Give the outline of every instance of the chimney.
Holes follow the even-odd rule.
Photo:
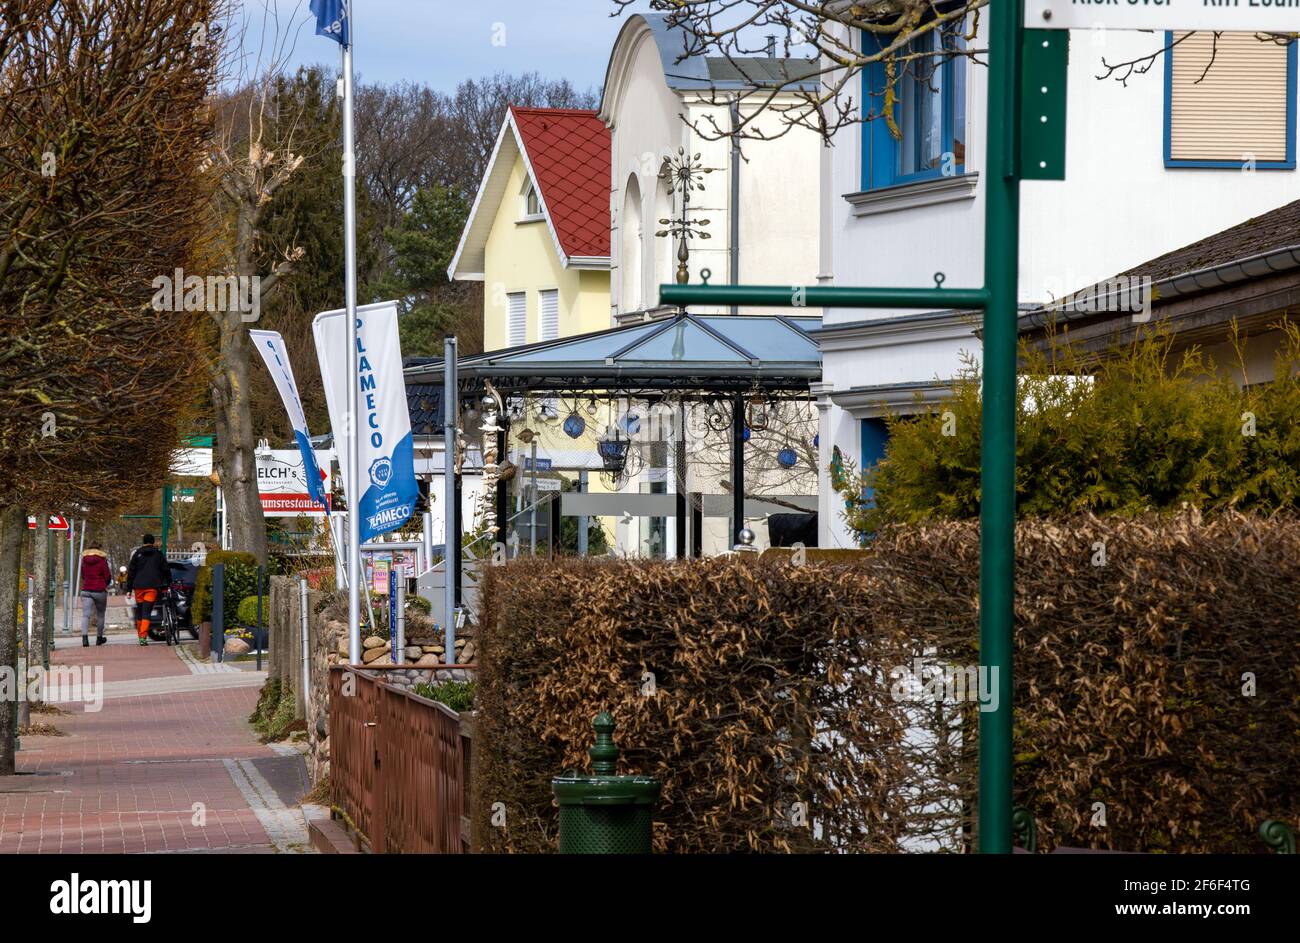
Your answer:
[[[769,58],[776,58],[776,42],[777,38],[775,34],[766,34],[767,44],[766,51]]]

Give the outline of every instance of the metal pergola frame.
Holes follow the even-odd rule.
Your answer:
[[[821,380],[821,355],[811,331],[820,326],[821,316],[777,316],[697,315],[681,310],[666,317],[574,336],[497,350],[458,359],[455,365],[456,389],[460,402],[476,402],[487,393],[489,383],[504,398],[533,395],[661,400],[670,395],[698,403],[726,399],[731,405],[732,543],[739,543],[744,523],[745,422],[733,418],[744,415],[746,398],[759,394],[775,400],[812,400],[810,384]],[[404,372],[409,383],[445,383],[443,360],[409,362]],[[497,520],[508,518],[507,484],[497,483]],[[506,455],[509,419],[506,415],[499,419],[498,455]],[[679,495],[677,510],[679,534],[684,533],[686,512],[684,495]],[[671,339],[670,357],[657,356],[660,348]],[[736,330],[750,334],[748,338],[737,337]]]

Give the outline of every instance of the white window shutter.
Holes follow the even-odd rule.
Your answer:
[[[552,289],[540,291],[539,341],[556,340],[559,336],[559,327],[558,290]]]
[[[1287,160],[1288,49],[1284,45],[1258,40],[1253,33],[1229,32],[1216,35],[1210,31],[1198,31],[1188,36],[1176,32],[1177,45],[1173,45],[1169,87],[1169,158],[1173,160],[1244,162]]]
[[[507,336],[507,346],[513,347],[524,344],[526,340],[527,313],[526,306],[526,293],[522,292],[507,293],[508,309]]]

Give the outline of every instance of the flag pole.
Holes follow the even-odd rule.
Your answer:
[[[344,440],[346,444],[347,479],[352,489],[348,497],[348,594],[349,662],[357,665],[361,660],[360,615],[360,527],[359,499],[362,492],[357,438],[359,426],[358,341],[356,307],[355,162],[353,112],[353,69],[351,35],[351,0],[346,0],[345,17],[348,42],[342,45],[344,95],[343,144],[345,273],[345,306],[347,321],[347,352],[345,371],[348,389]]]

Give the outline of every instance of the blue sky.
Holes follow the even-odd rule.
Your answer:
[[[388,83],[407,79],[449,92],[461,80],[503,71],[515,73],[535,71],[550,79],[566,78],[580,90],[601,85],[612,43],[627,14],[617,18],[609,16],[616,8],[612,0],[353,0],[354,67],[362,81]],[[243,48],[255,55],[261,37],[264,7],[278,13],[281,35],[289,36],[289,22],[295,25],[286,55],[289,68],[317,62],[335,66],[339,58],[336,44],[314,34],[314,21],[309,20],[308,0],[242,0],[243,15],[249,23]],[[641,0],[632,9],[648,9],[648,4]]]

